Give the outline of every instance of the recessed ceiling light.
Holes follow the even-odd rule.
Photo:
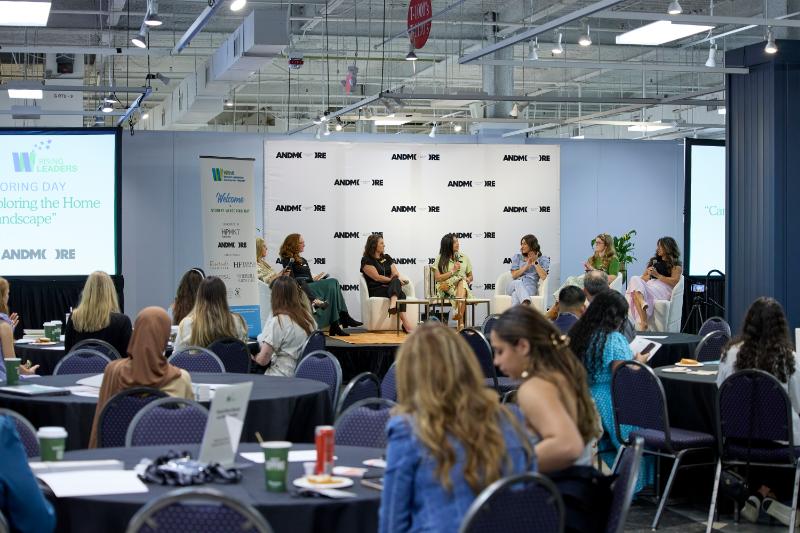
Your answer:
[[[375,118],[374,122],[376,126],[399,126],[410,122],[410,119],[402,118],[395,118],[383,117],[381,118]]]
[[[18,80],[10,80],[6,85],[9,98],[20,99],[43,99],[42,82],[38,81]]]
[[[654,132],[672,128],[675,127],[673,123],[663,123],[660,121],[653,122],[643,122],[639,124],[629,126],[627,131],[634,132]]]
[[[632,45],[655,46],[663,44],[693,35],[711,30],[714,26],[705,25],[679,24],[668,21],[661,20],[640,27],[617,36],[615,39],[617,45]]]
[[[0,26],[16,26],[43,27],[47,25],[48,20],[51,7],[51,2],[12,1],[4,0],[0,2]]]

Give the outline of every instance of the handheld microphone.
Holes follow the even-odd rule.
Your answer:
[[[295,261],[293,257],[291,257],[288,262],[287,267],[288,267],[294,264]]]

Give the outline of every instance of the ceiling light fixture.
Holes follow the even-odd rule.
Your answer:
[[[712,39],[707,60],[704,65],[709,68],[714,68],[717,66],[716,61],[716,54],[717,46],[714,40]]]
[[[246,6],[247,0],[233,0],[230,6],[230,10],[235,12],[240,10]]]
[[[629,126],[628,129],[629,132],[654,132],[669,129],[675,127],[675,125],[671,123],[663,123],[660,121],[648,122],[644,122],[634,125]]]
[[[382,117],[373,119],[376,126],[400,126],[410,122],[410,119],[406,118]]]
[[[158,9],[157,0],[148,0],[147,5],[147,9],[145,17],[144,22],[147,26],[154,27],[161,26],[163,22],[158,14]]]
[[[558,32],[557,37],[557,41],[554,45],[551,51],[553,55],[558,55],[563,54],[564,50],[562,42],[563,34],[560,32]]]
[[[413,43],[409,43],[409,51],[405,58],[406,61],[416,61],[419,59],[418,58],[414,51],[414,47]]]
[[[324,126],[323,135],[325,136],[329,136],[331,133],[330,129],[329,124],[327,121]]]
[[[343,125],[341,122],[337,122],[336,126],[335,124],[335,129],[337,132],[341,132],[343,129]]]
[[[51,2],[11,1],[0,1],[0,26],[45,27],[47,24],[51,7]]]
[[[437,128],[435,123],[434,123],[428,136],[431,138],[435,138],[436,136],[436,130]]]
[[[462,131],[462,125],[458,123],[455,123],[453,127],[454,132],[456,132],[457,133]]]
[[[131,43],[137,47],[143,49],[147,48],[147,30],[143,27],[136,36],[131,39]]]
[[[113,105],[117,100],[113,93],[109,93],[103,100],[104,103],[108,103]]]
[[[632,45],[657,46],[693,35],[711,30],[715,27],[708,25],[680,24],[665,20],[661,20],[637,28],[624,33],[615,37],[616,44],[621,45]]]
[[[148,112],[144,112],[141,116],[142,121],[143,120],[147,120],[149,118],[149,114]]]
[[[101,106],[101,111],[104,113],[110,113],[114,111],[114,108],[113,103],[105,102],[104,100],[104,102]]]
[[[528,61],[536,61],[539,59],[538,54],[538,47],[539,49],[538,41],[538,37],[533,41],[529,41],[529,48]]]
[[[228,99],[225,99],[225,106],[228,107],[233,107],[234,105],[232,101]]]
[[[516,118],[519,116],[519,107],[517,103],[514,103],[510,111],[509,112],[509,117]]]
[[[718,114],[722,115],[726,115],[726,108],[725,106],[721,106],[717,108],[717,110]]]
[[[18,99],[43,99],[43,95],[42,82],[22,80],[9,80],[6,85],[9,98]]]
[[[592,42],[590,31],[590,26],[587,20],[584,24],[583,32],[580,36],[577,43],[581,46],[586,47],[591,46]]]
[[[680,14],[684,11],[683,10],[678,0],[672,0],[669,4],[668,8],[667,9],[667,13],[671,15],[676,15]]]
[[[778,52],[778,49],[771,26],[769,26],[767,32],[767,42],[765,46],[764,51],[769,54],[774,54]]]

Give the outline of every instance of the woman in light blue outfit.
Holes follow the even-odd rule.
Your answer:
[[[466,342],[454,331],[441,325],[427,324],[415,329],[402,345],[397,356],[397,379],[398,405],[388,424],[387,464],[379,516],[379,533],[421,532],[456,533],[472,502],[484,488],[502,477],[535,470],[536,464],[533,446],[520,418],[498,402],[496,394],[484,385],[484,378],[477,360]]]
[[[615,450],[619,449],[620,443],[616,436],[611,390],[613,371],[617,362],[621,361],[636,360],[645,364],[647,355],[633,354],[627,341],[621,331],[628,312],[628,305],[624,297],[616,291],[608,290],[597,295],[579,320],[570,328],[570,347],[586,368],[590,391],[599,412],[605,434],[603,438],[612,444]],[[643,460],[636,488],[637,492],[644,487],[653,483],[654,473],[652,456]],[[610,467],[616,454],[606,453],[601,457]],[[622,432],[625,436],[633,427],[622,426]],[[629,400],[636,401],[636,397]]]
[[[539,282],[547,278],[549,272],[550,258],[542,255],[538,240],[533,234],[528,234],[522,237],[520,244],[520,252],[515,254],[512,259],[511,272],[513,280],[507,288],[507,294],[512,297],[512,305],[523,303],[530,306],[531,297],[538,295]]]

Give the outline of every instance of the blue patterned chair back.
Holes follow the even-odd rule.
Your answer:
[[[72,352],[78,349],[86,348],[95,350],[107,356],[111,360],[120,359],[122,354],[121,354],[109,343],[100,339],[85,339],[75,344],[69,352]]]
[[[477,328],[467,328],[460,331],[460,334],[471,347],[477,358],[485,377],[485,378],[494,380],[494,384],[496,389],[496,372],[493,361],[493,355],[491,347],[485,336]]]
[[[612,499],[605,533],[623,533],[627,517],[633,498],[644,449],[644,438],[636,437],[633,445],[625,448],[618,464],[616,473],[618,477],[614,482],[612,489]]]
[[[181,533],[191,531],[207,533],[272,533],[272,529],[263,516],[250,505],[230,497],[215,489],[207,488],[181,488],[152,500],[138,511],[130,521],[126,533]]]
[[[53,373],[55,375],[81,374],[92,373],[103,373],[110,360],[107,356],[95,350],[86,348],[73,350],[63,357],[56,366]]]
[[[381,397],[393,401],[397,401],[396,376],[396,362],[391,365],[381,382]]]
[[[310,353],[300,361],[295,372],[295,377],[309,379],[319,381],[328,385],[329,389],[329,395],[332,408],[335,408],[341,386],[342,378],[342,373],[340,365],[337,359],[331,353],[322,350]]]
[[[635,361],[624,361],[614,371],[612,381],[612,399],[617,437],[621,443],[625,441],[620,434],[620,425],[627,425],[637,426],[644,429],[651,429],[664,432],[666,437],[666,443],[669,448],[669,424],[666,397],[661,382],[650,367]]]
[[[10,530],[9,525],[5,517],[1,511],[0,514],[0,533],[8,533]]]
[[[9,409],[0,408],[0,416],[8,416],[12,418],[21,441],[24,447],[28,458],[37,457],[41,454],[36,429],[25,417],[18,413]]]
[[[484,336],[489,341],[491,331],[499,318],[499,315],[493,314],[486,317],[482,325],[481,329]]]
[[[130,425],[126,437],[125,447],[134,446],[144,446],[190,444],[201,444],[208,416],[208,410],[197,402],[180,398],[167,397],[157,400],[151,403],[144,408],[135,416]]]
[[[482,491],[469,508],[458,533],[487,533],[492,532],[515,533],[561,533],[564,528],[564,507],[562,499],[555,485],[543,475],[531,472],[512,476],[498,480]]]
[[[317,351],[324,351],[326,346],[325,343],[325,336],[323,332],[319,330],[314,330],[308,338],[301,351],[300,360],[310,353]]]
[[[215,354],[223,363],[226,372],[241,373],[249,373],[251,360],[248,345],[238,339],[230,337],[230,338],[219,339],[208,346],[208,350]]]
[[[148,404],[158,399],[167,397],[167,394],[157,389],[144,387],[138,387],[121,391],[108,400],[99,415],[98,426],[98,447],[123,447],[125,443],[125,438],[131,422],[138,412]]]
[[[394,401],[378,398],[373,398],[359,401],[352,405],[339,416],[335,423],[335,441],[337,445],[357,446],[377,448],[383,448],[387,447],[386,425],[391,415],[391,409],[396,405]]]
[[[717,361],[720,359],[723,347],[730,341],[730,336],[720,329],[706,334],[698,345],[695,351],[695,359],[702,362],[711,361]]]
[[[178,352],[174,353],[169,357],[168,362],[173,365],[189,372],[226,373],[225,366],[218,356],[210,350],[200,347],[192,346]]]
[[[723,318],[717,317],[710,317],[702,324],[698,333],[699,336],[704,337],[709,333],[713,331],[720,331],[726,334],[730,339],[731,335],[731,329],[728,323]]]
[[[337,416],[349,407],[358,401],[371,398],[381,398],[380,382],[376,375],[370,372],[364,372],[351,379],[342,392],[336,412]]]

